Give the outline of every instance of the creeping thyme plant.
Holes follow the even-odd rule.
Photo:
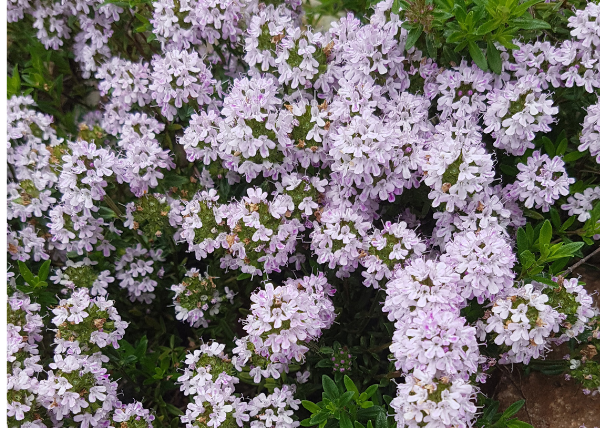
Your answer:
[[[595,1],[489,0],[393,0],[310,4],[295,0],[8,0],[7,270],[8,298],[8,427],[144,427],[255,428],[530,427],[514,417],[523,401],[502,411],[486,393],[502,367],[551,372],[579,383],[584,394],[600,394],[600,313],[575,270],[600,252],[600,4]],[[543,360],[550,351],[564,344],[565,359]]]

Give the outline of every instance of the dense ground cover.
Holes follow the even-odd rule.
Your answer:
[[[303,4],[298,0],[260,2],[256,0],[174,1],[8,1],[8,158],[8,420],[11,427],[285,427],[310,426],[352,428],[421,427],[529,427],[514,416],[524,404],[522,400],[501,411],[486,391],[487,382],[504,366],[568,377],[588,396],[600,393],[600,312],[574,270],[600,251],[600,6],[586,1],[429,0]],[[569,351],[561,361],[544,357],[558,346]],[[332,22],[321,29],[324,15]]]

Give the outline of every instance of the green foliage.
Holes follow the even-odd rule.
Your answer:
[[[502,62],[497,44],[507,49],[518,48],[513,42],[517,34],[525,36],[525,40],[532,39],[541,34],[541,30],[551,29],[551,25],[541,19],[535,18],[531,13],[542,0],[530,0],[522,2],[515,0],[395,0],[393,12],[400,14],[401,19],[406,21],[402,26],[409,31],[406,45],[407,49],[415,45],[434,59],[442,58],[447,64],[460,62],[458,54],[469,57],[483,70],[490,69],[499,75]],[[441,58],[437,53],[442,49]]]
[[[9,24],[7,33],[9,45],[8,54],[8,69],[12,70],[7,82],[7,94],[9,98],[14,95],[31,95],[35,101],[38,109],[42,112],[53,116],[59,136],[77,135],[77,127],[76,118],[90,109],[86,99],[95,88],[86,84],[78,75],[72,63],[72,54],[68,49],[54,50],[46,50],[35,36],[35,32],[30,21],[26,19],[19,22]]]
[[[44,288],[49,284],[45,280],[47,279],[51,263],[49,259],[42,264],[40,268],[37,276],[34,276],[31,271],[24,262],[19,261],[18,264],[21,275],[25,281],[29,285],[29,289]]]
[[[348,375],[344,375],[343,384],[337,383],[327,375],[323,375],[322,380],[323,391],[322,396],[322,401],[316,403],[306,400],[302,400],[302,406],[312,413],[310,417],[302,421],[301,425],[306,427],[315,426],[322,428],[328,427],[353,428],[386,428],[394,425],[393,420],[388,420],[386,409],[380,403],[376,394],[380,385],[370,385],[362,394]]]
[[[118,349],[108,348],[102,350],[110,359],[110,363],[118,374],[123,376],[120,386],[126,391],[131,391],[135,395],[145,396],[147,401],[157,412],[158,421],[178,420],[174,416],[182,415],[182,410],[170,403],[170,399],[179,389],[175,382],[182,373],[177,369],[185,358],[186,352],[185,347],[176,345],[180,338],[174,335],[169,335],[167,345],[155,346],[149,342],[145,334],[133,344],[124,339],[119,342],[120,346]]]
[[[18,65],[15,66],[12,72],[12,76],[7,76],[7,97],[10,98],[17,95],[22,95],[20,94],[26,95],[32,92],[34,89],[30,88],[25,91],[22,91],[21,79],[19,74]]]
[[[498,411],[500,402],[481,396],[479,398],[484,407],[482,415],[477,421],[475,425],[476,427],[487,428],[534,428],[529,424],[512,417],[525,405],[525,400],[519,400],[508,407],[504,412],[500,413]]]
[[[37,275],[34,275],[26,263],[19,261],[18,263],[18,267],[20,275],[16,282],[16,288],[23,293],[30,294],[32,298],[42,305],[42,313],[47,312],[47,306],[57,303],[56,302],[54,290],[48,290],[48,284],[47,280],[50,271],[51,261],[47,259],[39,268]]]
[[[529,222],[524,230],[522,227],[517,230],[517,252],[521,268],[519,279],[532,279],[546,283],[550,280],[540,275],[547,267],[550,275],[559,274],[569,260],[577,254],[584,244],[583,242],[571,242],[567,243],[563,241],[557,242],[552,241],[553,233],[552,225],[550,220],[546,220],[534,229]]]

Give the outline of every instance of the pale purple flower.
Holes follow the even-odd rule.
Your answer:
[[[569,194],[569,186],[575,182],[575,178],[569,178],[565,170],[564,161],[559,157],[555,157],[551,159],[547,154],[541,155],[540,151],[535,151],[531,156],[527,158],[527,164],[518,163],[517,167],[520,171],[517,176],[517,180],[511,188],[509,194],[512,198],[517,199],[524,203],[525,207],[530,208],[540,209],[544,212],[548,212],[552,204],[561,197]]]

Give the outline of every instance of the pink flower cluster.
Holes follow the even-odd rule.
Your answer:
[[[116,274],[115,275],[120,287],[127,289],[130,300],[148,303],[154,299],[155,295],[153,292],[158,284],[157,279],[161,278],[164,272],[164,268],[159,268],[155,263],[165,261],[161,249],[156,250],[143,248],[141,244],[138,244],[134,247],[126,248],[125,253],[117,262],[115,266]]]
[[[303,362],[305,353],[309,350],[306,344],[319,338],[324,330],[331,326],[335,318],[334,308],[330,298],[335,292],[328,283],[324,275],[320,273],[319,275],[311,275],[297,280],[289,279],[283,285],[275,287],[272,283],[266,283],[264,289],[260,289],[251,296],[251,312],[244,321],[244,330],[248,333],[247,337],[238,342],[238,348],[234,349],[236,367],[240,368],[254,362],[254,354],[258,360],[265,358],[267,364],[275,364],[278,371],[288,371],[287,366],[294,361]],[[271,371],[260,365],[256,365],[250,369],[250,376],[253,376],[255,382],[259,382],[262,377],[269,377]]]
[[[294,398],[295,387],[287,385],[275,389],[271,395],[260,394],[250,400],[246,400],[234,395],[234,387],[240,380],[233,375],[233,365],[223,352],[225,346],[214,342],[210,344],[202,344],[199,349],[187,355],[185,362],[186,366],[182,375],[178,380],[182,392],[192,397],[193,401],[188,404],[186,414],[180,418],[187,428],[206,426],[217,428],[221,426],[249,426],[253,428],[295,428],[300,424],[292,418],[293,411],[298,409],[300,401]]]
[[[176,318],[189,323],[193,328],[203,327],[205,328],[209,326],[209,322],[216,318],[220,311],[221,304],[225,302],[233,303],[234,292],[227,287],[218,287],[212,277],[207,274],[202,276],[196,268],[192,268],[185,274],[186,278],[179,284],[171,286],[171,290],[176,292],[173,298],[175,306]]]
[[[41,341],[44,324],[41,317],[38,313],[41,305],[32,302],[28,296],[18,292],[8,298],[7,349],[8,376],[7,381],[7,412],[9,425],[18,425],[42,428],[41,421],[37,421],[34,416],[37,405],[35,400],[39,387],[38,374],[43,371],[43,367],[40,363],[40,357],[37,343]]]
[[[512,290],[508,297],[497,299],[494,303],[490,316],[484,321],[479,321],[478,326],[480,334],[493,333],[494,341],[497,345],[505,345],[509,350],[502,357],[501,363],[518,362],[528,363],[531,358],[538,358],[542,356],[547,346],[547,340],[553,332],[557,332],[561,321],[561,314],[547,304],[548,296],[535,289],[532,284],[528,284],[521,288]]]

